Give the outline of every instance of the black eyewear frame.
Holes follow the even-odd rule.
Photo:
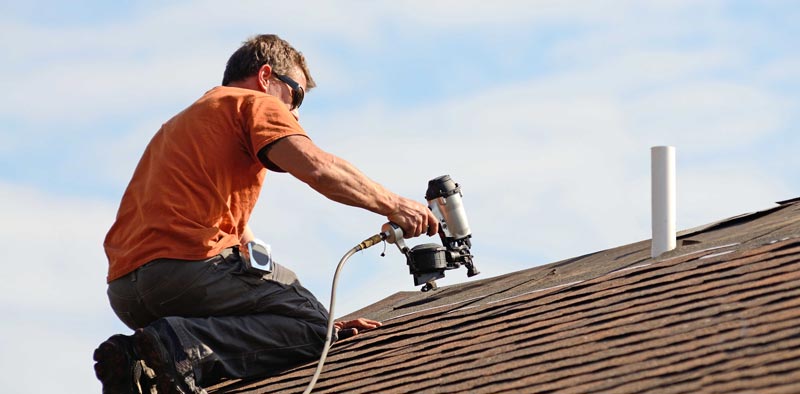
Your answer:
[[[279,80],[287,84],[291,88],[292,92],[292,96],[291,111],[299,108],[303,101],[304,97],[304,89],[295,81],[289,77],[281,74],[273,73],[274,76]]]

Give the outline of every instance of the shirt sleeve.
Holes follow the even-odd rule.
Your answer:
[[[252,97],[243,109],[242,114],[244,116],[245,132],[248,139],[247,143],[249,152],[254,160],[264,163],[259,156],[259,152],[273,143],[282,138],[293,135],[301,135],[308,137],[305,131],[286,107],[284,103],[272,96],[264,94]]]

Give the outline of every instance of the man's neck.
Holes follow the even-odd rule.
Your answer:
[[[252,76],[241,80],[229,83],[227,86],[232,87],[241,88],[259,91],[262,91],[258,82],[257,76]]]

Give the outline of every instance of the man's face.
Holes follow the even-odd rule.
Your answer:
[[[299,120],[299,108],[292,109],[293,99],[293,89],[288,83],[280,80],[273,73],[270,77],[267,89],[267,93],[278,98],[286,104],[288,108],[295,118]],[[307,81],[304,74],[300,69],[296,67],[289,73],[285,75],[295,81],[305,92]]]

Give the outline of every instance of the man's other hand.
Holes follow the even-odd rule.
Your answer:
[[[435,235],[438,231],[439,222],[428,207],[416,201],[400,197],[394,211],[386,216],[390,221],[398,225],[403,230],[404,238],[412,238],[424,234],[431,236]]]
[[[370,319],[361,318],[349,321],[338,321],[334,323],[335,328],[339,331],[339,340],[344,339],[359,334],[359,330],[368,330],[380,327],[382,323]]]

